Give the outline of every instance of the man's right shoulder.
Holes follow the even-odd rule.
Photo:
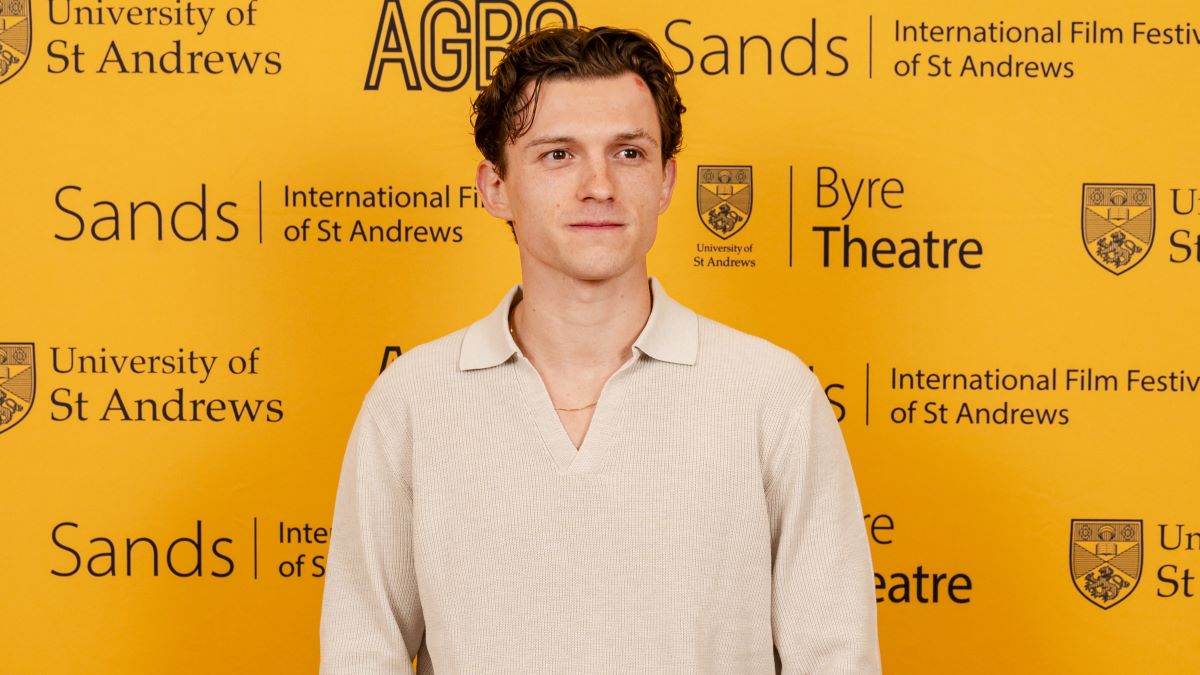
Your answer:
[[[377,405],[387,405],[398,401],[418,399],[427,392],[439,389],[460,372],[458,365],[463,339],[469,327],[464,327],[437,339],[417,345],[402,353],[384,369],[374,382],[366,396],[367,401]]]

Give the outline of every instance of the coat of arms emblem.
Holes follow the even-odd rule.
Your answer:
[[[28,413],[33,403],[36,383],[35,376],[34,345],[30,343],[0,343],[0,434],[19,423]]]
[[[1073,581],[1078,591],[1088,600],[1102,609],[1111,608],[1128,597],[1136,587],[1140,578],[1142,563],[1142,520],[1089,520],[1073,519],[1071,523],[1070,564]]]
[[[739,165],[700,165],[697,170],[697,206],[699,215],[706,228],[721,239],[730,239],[747,225],[751,213],[753,189],[751,166]]]
[[[17,74],[26,64],[30,50],[31,39],[30,0],[0,0],[0,82],[4,82]]]
[[[1083,188],[1082,231],[1085,248],[1096,263],[1114,274],[1119,275],[1131,269],[1145,258],[1153,241],[1155,229],[1155,205],[1154,184],[1085,184]]]

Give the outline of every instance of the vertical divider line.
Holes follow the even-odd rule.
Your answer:
[[[870,420],[870,363],[866,362],[866,371],[865,390],[866,394],[865,411],[865,426],[869,426]]]
[[[258,182],[258,227],[259,243],[263,244],[263,215],[262,182],[260,179]]]
[[[789,165],[789,177],[788,194],[789,198],[788,227],[788,237],[789,241],[788,258],[788,267],[793,267],[793,213],[794,209],[793,198],[794,183],[793,174],[793,165]]]
[[[253,517],[253,577],[256,581],[258,578],[258,521],[257,517]]]

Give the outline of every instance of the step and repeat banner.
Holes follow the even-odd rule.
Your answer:
[[[8,588],[0,617],[5,673],[314,673],[319,613],[335,488],[349,430],[372,379],[399,354],[481,318],[520,275],[509,227],[485,215],[474,189],[469,107],[509,41],[541,25],[615,25],[639,28],[660,43],[676,70],[687,110],[678,186],[649,263],[671,294],[701,313],[791,349],[815,369],[841,421],[859,482],[875,567],[882,653],[887,673],[1200,673],[1200,498],[1199,419],[1200,151],[1200,11],[1193,2],[915,3],[605,3],[588,0],[373,0],[350,3],[237,0],[3,0],[0,4],[0,92],[4,125],[0,215],[3,292],[0,317],[0,573]]]

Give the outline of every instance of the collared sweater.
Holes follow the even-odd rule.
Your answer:
[[[873,577],[859,497],[840,429],[818,380],[798,357],[779,347],[699,315],[675,301],[651,278],[652,311],[627,360],[605,383],[583,443],[577,450],[558,418],[543,381],[508,333],[508,310],[522,292],[514,285],[491,314],[466,328],[406,352],[389,366],[368,392],[351,434],[337,491],[321,619],[321,673],[325,675],[387,675],[416,671],[421,675],[865,674],[880,672]]]

